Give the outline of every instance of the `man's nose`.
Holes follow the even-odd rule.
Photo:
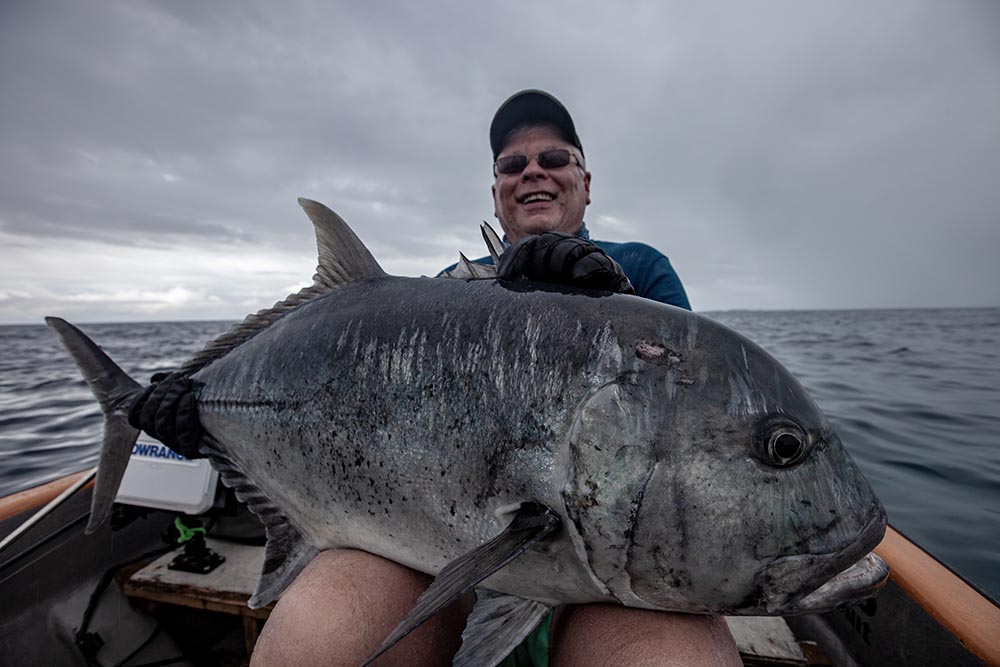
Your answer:
[[[541,177],[547,177],[547,171],[539,165],[537,156],[529,159],[528,163],[522,172],[522,179],[531,179]]]

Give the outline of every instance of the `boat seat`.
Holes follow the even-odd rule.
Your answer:
[[[251,609],[246,605],[256,586],[264,559],[264,547],[246,545],[218,540],[208,537],[206,541],[207,547],[226,558],[224,562],[207,575],[168,569],[170,562],[183,551],[182,547],[161,556],[140,569],[127,574],[121,581],[122,590],[127,597],[154,603],[199,609],[242,617],[245,646],[248,656],[252,654],[263,621],[267,619],[274,604],[258,609]]]

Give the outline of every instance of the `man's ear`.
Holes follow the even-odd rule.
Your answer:
[[[589,171],[586,171],[584,177],[584,188],[587,195],[586,203],[588,206],[591,202],[590,192],[591,174]]]
[[[496,201],[496,188],[495,184],[491,186],[491,194],[494,205],[494,217],[499,220],[499,215],[497,210]]]

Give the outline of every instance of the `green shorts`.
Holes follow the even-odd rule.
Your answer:
[[[551,610],[536,629],[529,634],[497,667],[548,667],[549,657],[549,634],[552,616]]]

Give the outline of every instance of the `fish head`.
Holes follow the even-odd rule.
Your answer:
[[[745,337],[704,317],[690,314],[672,316],[670,326],[620,339],[623,359],[631,352],[631,365],[620,381],[603,386],[583,407],[577,423],[588,427],[575,435],[571,485],[576,496],[566,504],[593,573],[616,599],[631,606],[694,612],[758,615],[815,613],[858,601],[875,594],[888,576],[888,566],[870,551],[882,540],[886,524],[885,510],[828,421],[797,380],[779,362]]]

